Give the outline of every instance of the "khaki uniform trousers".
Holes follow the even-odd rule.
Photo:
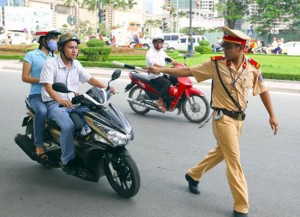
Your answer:
[[[234,210],[239,212],[246,213],[248,212],[249,205],[248,202],[248,192],[247,185],[242,168],[240,161],[239,139],[243,126],[243,121],[238,121],[227,116],[223,115],[222,119],[218,120],[213,120],[212,126],[213,128],[213,132],[217,142],[216,147],[210,151],[204,159],[197,165],[189,169],[188,173],[193,180],[198,180],[208,171],[225,159],[226,164],[227,168],[227,177],[228,181],[234,200]]]

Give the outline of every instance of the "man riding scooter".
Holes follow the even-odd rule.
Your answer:
[[[83,83],[87,82],[91,85],[100,88],[105,88],[106,86],[88,73],[76,59],[78,55],[78,46],[80,42],[79,38],[74,33],[69,32],[62,34],[58,42],[58,49],[60,53],[58,56],[48,60],[41,71],[40,83],[44,84],[42,91],[42,99],[46,104],[48,112],[48,118],[56,122],[61,130],[60,143],[62,152],[61,159],[61,167],[66,173],[74,175],[78,171],[74,161],[75,155],[75,150],[73,142],[74,129],[74,125],[69,115],[70,109],[74,112],[81,112],[80,107],[76,110],[73,106],[71,100],[74,95],[70,95],[63,93],[58,93],[52,89],[52,84],[60,82],[66,84],[70,91],[77,92],[79,87],[79,83]],[[110,86],[112,93],[115,93],[115,89]]]
[[[158,103],[158,107],[162,113],[166,111],[166,109],[163,103],[163,98],[167,96],[170,86],[177,83],[177,78],[173,76],[167,77],[169,76],[162,74],[164,73],[156,74],[148,73],[148,76],[150,80],[150,84],[153,88],[157,90],[159,95]],[[153,37],[152,42],[154,47],[149,50],[146,55],[146,63],[148,67],[152,66],[159,67],[163,68],[165,65],[165,61],[166,57],[171,59],[162,48],[163,48],[164,38],[161,36],[155,36],[157,37]],[[172,60],[171,64],[175,65],[181,63],[174,61],[176,60]]]

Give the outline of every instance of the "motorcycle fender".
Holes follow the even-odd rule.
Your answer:
[[[22,127],[26,126],[30,120],[31,119],[30,116],[28,116],[24,118],[22,123]]]
[[[113,154],[119,154],[123,156],[130,156],[130,154],[128,150],[124,147],[120,147],[110,150],[110,153]]]
[[[22,127],[26,127],[25,134],[28,135],[33,134],[34,131],[33,126],[33,119],[29,116],[28,116],[24,118],[22,123]]]
[[[186,98],[190,97],[190,95],[191,95],[195,94],[193,95],[205,96],[205,94],[199,90],[195,88],[191,87],[192,88],[188,88],[186,89],[184,94]]]
[[[135,84],[136,83],[132,82],[125,87],[125,92],[126,92],[132,89],[135,85]]]

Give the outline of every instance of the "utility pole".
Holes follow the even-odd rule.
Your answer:
[[[98,14],[98,20],[97,29],[97,33],[101,35],[101,34],[100,30],[99,25],[102,21],[102,16],[103,16],[102,12],[103,13],[101,5],[101,0],[97,0],[97,4]]]
[[[179,12],[178,14],[179,9],[178,0],[176,0],[176,16],[177,14],[176,19],[177,19],[176,22],[176,31],[178,34],[179,30]]]
[[[190,0],[190,6],[189,10],[190,16],[189,15],[190,21],[189,26],[189,30],[188,45],[188,50],[186,56],[187,57],[194,57],[193,44],[192,29],[192,0]]]

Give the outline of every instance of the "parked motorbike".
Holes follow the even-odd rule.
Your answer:
[[[190,78],[186,77],[177,77],[178,84],[174,85],[169,88],[169,95],[163,99],[164,105],[167,110],[171,112],[177,108],[179,113],[183,112],[184,116],[191,122],[196,123],[200,123],[206,120],[209,114],[210,107],[204,93],[194,87],[192,82]],[[153,110],[161,112],[156,101],[158,100],[158,92],[150,85],[150,81],[147,75],[144,75],[135,70],[129,72],[129,76],[132,82],[125,87],[125,92],[129,91],[129,96],[127,100],[130,106],[133,111],[139,114],[145,114],[151,110]],[[132,69],[137,69],[137,67],[132,66],[125,64],[119,63],[115,63],[116,65]],[[179,68],[186,67],[186,64],[179,64],[174,67]],[[173,61],[166,57],[166,62],[171,63]]]
[[[73,105],[80,106],[87,106],[90,111],[83,114],[85,119],[91,129],[90,133],[84,136],[79,133],[84,125],[77,113],[70,113],[70,116],[73,121],[75,126],[74,141],[76,152],[75,161],[79,171],[73,176],[89,181],[97,182],[101,176],[106,176],[108,181],[117,194],[123,197],[128,198],[132,197],[138,193],[140,186],[140,178],[139,171],[133,159],[125,147],[131,139],[132,141],[134,137],[132,128],[125,116],[114,106],[110,102],[108,106],[104,106],[110,97],[109,83],[113,80],[118,79],[122,71],[116,70],[113,74],[109,82],[106,90],[93,87],[84,94],[72,98]],[[48,120],[45,129],[45,138],[44,138],[46,153],[49,159],[47,163],[39,161],[35,152],[34,139],[34,131],[33,127],[34,113],[27,99],[25,100],[28,111],[28,116],[24,118],[22,126],[26,127],[25,134],[16,134],[15,141],[18,145],[32,160],[37,161],[45,166],[53,168],[59,168],[61,152],[60,147],[60,130],[55,122]],[[65,93],[71,93],[65,84],[61,83],[56,83],[52,86],[55,91]]]

